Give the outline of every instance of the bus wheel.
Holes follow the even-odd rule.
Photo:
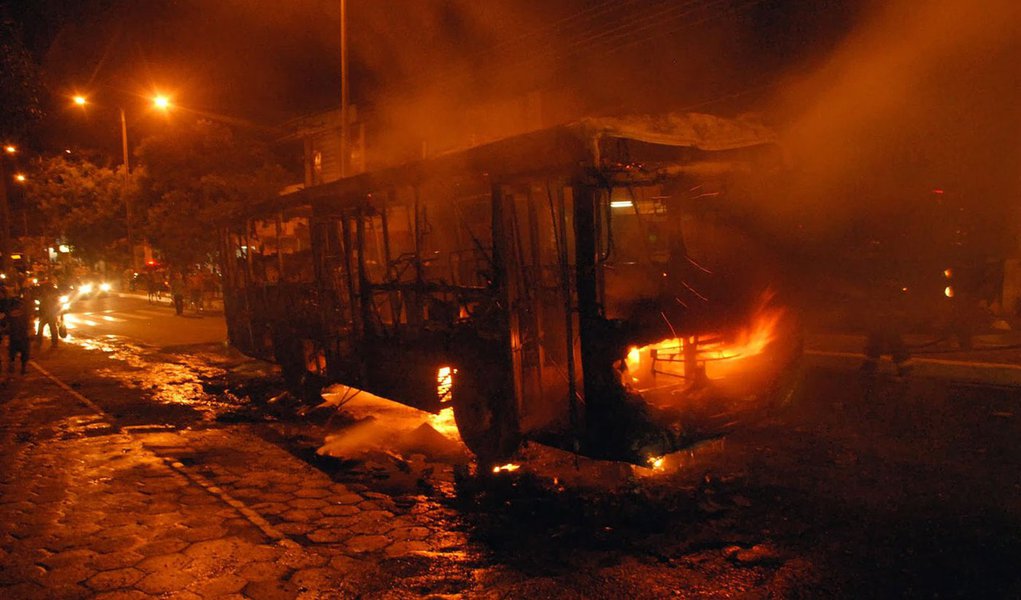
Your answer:
[[[520,445],[521,437],[516,407],[507,374],[503,370],[476,363],[475,365],[460,367],[452,383],[452,401],[455,419],[462,440],[476,456],[480,466],[486,467],[512,455]]]

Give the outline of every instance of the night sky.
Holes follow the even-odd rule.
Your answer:
[[[585,112],[632,112],[689,106],[726,110],[747,109],[783,77],[819,62],[852,28],[860,12],[853,0],[786,0],[678,2],[672,0],[566,1],[510,0],[380,1],[348,0],[353,102],[368,110],[398,98],[413,102],[419,94],[452,106],[540,89],[556,90]],[[338,106],[340,90],[339,1],[196,0],[37,0],[8,2],[7,10],[22,26],[27,43],[40,62],[50,95],[43,145],[116,145],[117,128],[103,113],[124,105],[139,136],[153,123],[142,107],[153,89],[171,95],[180,106],[200,113],[272,126],[292,117]],[[66,98],[76,92],[88,93],[95,106],[86,118],[71,109]]]
[[[817,0],[385,0],[347,0],[352,101],[375,127],[375,148],[408,146],[460,127],[472,132],[464,116],[474,107],[540,90],[545,124],[595,115],[695,110],[731,116],[750,112],[778,128],[793,171],[788,192],[781,198],[763,200],[770,217],[788,224],[811,214],[819,236],[831,236],[873,209],[943,189],[992,223],[1008,222],[1016,211],[1019,115],[1017,70],[1019,5],[1013,0],[933,0],[922,12],[915,1]],[[340,0],[217,0],[33,0],[7,3],[4,10],[22,26],[26,42],[39,61],[47,91],[47,116],[27,144],[44,151],[93,149],[119,163],[120,147],[117,106],[126,109],[132,148],[148,134],[189,115],[219,120],[272,140],[282,137],[289,119],[340,106]],[[177,107],[168,118],[147,108],[156,90],[170,95]],[[71,93],[88,93],[93,104],[85,114],[70,104]],[[296,153],[282,158],[288,165],[301,162]],[[382,133],[407,139],[380,141]],[[498,122],[501,115],[482,112],[485,118]]]

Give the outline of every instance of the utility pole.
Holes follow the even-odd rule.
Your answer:
[[[6,168],[6,156],[0,156],[0,216],[3,220],[3,226],[0,232],[0,252],[2,252],[2,261],[0,261],[0,270],[7,272],[10,266],[10,234],[11,230],[10,217],[10,208],[8,190],[8,176]]]
[[[120,114],[122,150],[124,173],[124,183],[123,190],[126,214],[126,233],[130,264],[133,271],[138,269],[137,268],[134,244],[133,227],[133,204],[129,189],[130,183],[130,169],[126,117],[124,109],[120,108]]]
[[[342,73],[341,96],[341,144],[340,169],[342,179],[348,175],[349,131],[348,114],[349,92],[349,81],[348,64],[346,0],[340,0],[341,65]]]

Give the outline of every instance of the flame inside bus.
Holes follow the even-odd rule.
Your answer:
[[[643,387],[658,376],[692,379],[704,377],[710,380],[719,380],[747,371],[754,357],[760,356],[777,337],[780,322],[784,315],[783,309],[763,306],[752,317],[748,326],[730,333],[710,333],[665,339],[659,342],[639,347],[631,347],[625,360],[626,372],[631,386]]]
[[[451,401],[451,393],[453,381],[453,375],[456,374],[456,370],[449,366],[443,366],[438,369],[436,378],[437,388],[437,395],[440,401],[445,403]]]

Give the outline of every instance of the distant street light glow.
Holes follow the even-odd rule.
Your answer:
[[[17,152],[17,148],[15,146],[11,145],[5,145],[4,149],[6,153],[11,154],[13,154]]]
[[[15,180],[21,183],[25,182],[27,178],[26,177],[23,173],[18,173],[14,175]]]
[[[73,98],[74,103],[79,106],[83,106],[87,104],[87,99],[83,96],[79,95],[75,95]]]
[[[154,106],[159,109],[163,110],[167,110],[170,106],[170,100],[166,96],[160,95],[156,95],[153,99]]]

